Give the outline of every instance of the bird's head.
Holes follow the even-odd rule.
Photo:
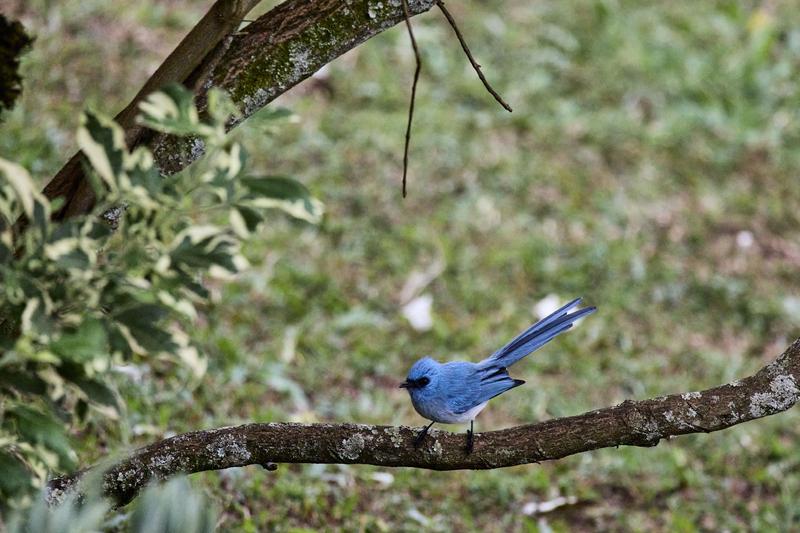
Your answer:
[[[398,386],[408,390],[412,397],[434,388],[440,373],[440,364],[429,357],[424,357],[416,362],[410,370],[405,381]]]

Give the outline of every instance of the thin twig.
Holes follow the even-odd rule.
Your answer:
[[[408,165],[408,156],[409,150],[411,129],[413,117],[417,85],[421,69],[421,58],[410,20],[410,15],[407,0],[402,0],[403,7],[405,16],[405,20],[412,46],[415,55],[416,65],[412,86],[409,108],[404,150],[403,167],[402,195],[405,199],[407,192],[406,186]]]
[[[510,105],[504,101],[502,97],[494,90],[486,79],[481,70],[481,65],[476,62],[457,25],[454,19],[450,13],[446,8],[442,0],[437,0],[437,4],[457,36],[462,48],[470,62],[486,89],[503,108],[512,113]]]

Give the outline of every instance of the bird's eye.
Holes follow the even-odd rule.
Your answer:
[[[422,387],[427,386],[425,385],[429,384],[430,380],[428,377],[423,377],[418,380],[418,383],[421,388]]]

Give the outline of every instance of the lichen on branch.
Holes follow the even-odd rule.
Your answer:
[[[238,106],[241,114],[229,126],[234,127],[289,89],[306,79],[323,66],[372,37],[404,20],[404,13],[400,0],[361,0],[346,2],[339,0],[288,0],[254,21],[233,38],[205,80],[199,83],[201,105],[206,91],[213,87],[226,90]],[[175,172],[197,157],[187,152],[185,145],[176,137],[162,135],[151,141],[160,167],[168,172]],[[414,15],[427,11],[436,3],[432,0],[408,0],[409,12]]]
[[[158,83],[165,81],[180,81],[197,91],[198,104],[202,107],[209,89],[216,87],[229,92],[240,109],[240,115],[229,124],[234,127],[276,98],[310,76],[326,64],[372,37],[402,21],[405,17],[399,0],[286,0],[245,27],[217,40],[216,46],[205,54],[199,64],[195,61],[196,47],[187,46],[183,52],[175,51],[169,58],[177,67],[184,59],[191,72],[185,79],[175,79],[177,70],[169,69],[169,77],[158,77]],[[47,185],[44,192],[49,199],[65,197],[64,207],[54,217],[60,219],[87,213],[94,204],[94,193],[83,173],[82,158],[76,153]],[[166,173],[177,172],[201,156],[203,152],[190,141],[175,135],[140,133],[138,124],[124,124],[130,149],[143,144],[150,147],[160,168]],[[436,0],[408,0],[410,15],[416,15],[429,10]],[[239,16],[255,1],[227,2],[219,0],[217,4],[230,4]],[[130,118],[137,107],[131,104],[120,114],[120,118]],[[215,21],[213,8],[202,20]],[[153,84],[148,81],[138,98]],[[199,45],[205,52],[207,43],[200,39]],[[217,38],[220,28],[212,32]]]
[[[280,463],[366,464],[390,467],[410,467],[434,470],[489,469],[554,460],[579,453],[622,445],[653,447],[663,439],[686,434],[718,431],[738,424],[785,411],[795,405],[800,397],[800,342],[799,338],[777,359],[752,376],[703,391],[694,391],[637,401],[627,400],[617,405],[577,415],[475,435],[473,453],[465,453],[465,435],[435,430],[419,449],[413,447],[418,428],[348,424],[317,424],[263,423],[191,432],[163,440],[141,448],[106,469],[103,475],[105,494],[121,505],[128,504],[149,481],[165,479],[176,474]],[[52,480],[48,486],[49,501],[58,502],[70,491],[78,489],[80,480],[95,467]]]

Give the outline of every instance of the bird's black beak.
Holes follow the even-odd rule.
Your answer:
[[[406,381],[402,382],[399,386],[399,388],[404,388],[408,389],[410,386],[410,384],[407,379]]]

